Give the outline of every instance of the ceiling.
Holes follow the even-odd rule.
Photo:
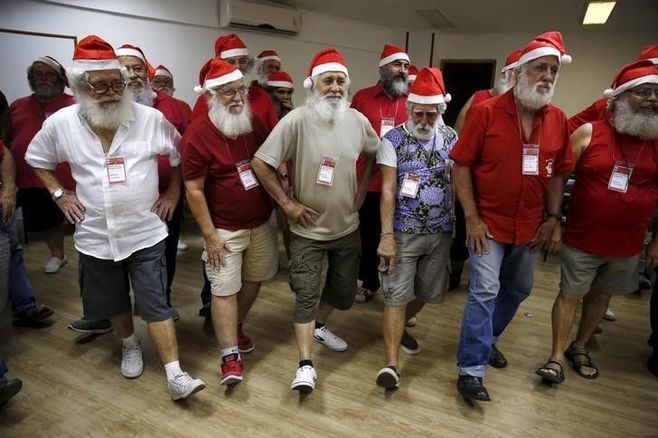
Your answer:
[[[606,24],[602,26],[584,26],[580,25],[588,0],[582,0],[272,0],[277,3],[299,8],[391,27],[410,29],[425,29],[432,28],[450,32],[484,33],[491,32],[539,32],[551,29],[563,31],[576,31],[591,28],[610,30],[655,30],[658,34],[658,0],[619,0]]]

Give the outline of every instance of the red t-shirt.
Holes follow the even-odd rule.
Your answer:
[[[276,110],[268,93],[264,91],[261,87],[252,83],[249,88],[248,100],[252,113],[263,122],[267,126],[268,130],[272,130],[279,120]],[[207,115],[208,109],[207,94],[203,93],[197,100],[192,112],[192,121],[201,115]]]
[[[206,114],[193,120],[182,140],[182,171],[184,180],[191,180],[205,177],[204,192],[214,227],[233,231],[258,227],[268,220],[273,210],[273,201],[262,185],[246,190],[242,183],[235,165],[252,159],[255,153],[268,136],[269,130],[258,118],[252,117],[253,130],[248,134],[240,136],[235,140],[225,137],[213,124]]]
[[[12,139],[10,148],[15,159],[17,170],[17,184],[20,189],[27,188],[46,188],[36,175],[33,169],[25,160],[25,154],[30,143],[41,127],[46,118],[60,109],[76,103],[75,97],[63,93],[42,104],[34,94],[17,99],[10,106],[12,125]],[[68,163],[59,163],[55,170],[55,175],[67,190],[75,190],[75,182],[72,177]]]
[[[180,99],[173,97],[173,98],[177,105],[187,124],[189,124],[191,120],[192,116],[192,110],[190,106],[184,101]]]
[[[156,95],[154,102],[154,108],[158,110],[164,115],[165,119],[174,126],[181,135],[183,135],[189,122],[180,110],[178,105],[175,99],[168,95],[159,91],[155,91]],[[162,192],[169,187],[171,179],[171,166],[168,156],[158,156],[158,163],[159,187],[159,192]]]
[[[362,113],[369,121],[376,133],[381,136],[381,126],[382,118],[393,118],[395,127],[407,121],[408,117],[406,104],[407,100],[407,94],[393,98],[389,97],[379,83],[375,85],[361,90],[354,95],[351,103],[351,107]],[[368,186],[368,191],[373,192],[381,192],[382,182],[381,175],[379,169],[375,168],[371,174]],[[360,179],[365,170],[367,159],[366,154],[361,154],[357,161],[357,177]]]
[[[467,117],[470,115],[471,109],[480,103],[495,97],[489,88],[485,90],[479,90],[475,92],[472,96],[470,105],[465,117]]]
[[[606,109],[607,103],[607,98],[600,98],[591,105],[568,119],[570,133],[573,133],[577,128],[586,123],[609,119],[611,117],[611,113]]]
[[[635,255],[642,251],[644,238],[652,213],[658,202],[658,140],[651,141],[617,133],[607,119],[592,123],[592,137],[588,146],[582,153],[576,165],[576,183],[571,195],[564,239],[565,243],[586,252],[608,257],[626,257]],[[627,192],[623,193],[607,189],[615,161],[628,162],[633,168]]]
[[[0,138],[0,162],[1,162],[4,155],[4,144],[2,140]]]
[[[523,142],[513,93],[511,89],[504,94],[488,100],[474,107],[472,114],[466,121],[460,136],[449,156],[458,163],[470,167],[473,183],[473,193],[478,213],[497,242],[518,245],[523,245],[531,240],[543,218],[548,183],[553,175],[572,172],[573,162],[566,117],[558,107],[549,104],[536,112],[529,144],[539,144],[539,175],[522,175]]]

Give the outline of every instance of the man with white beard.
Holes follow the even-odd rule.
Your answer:
[[[625,65],[616,76],[610,89],[604,91],[612,118],[584,124],[571,135],[575,168],[576,184],[572,193],[561,251],[561,275],[560,290],[554,304],[552,313],[553,343],[551,357],[536,373],[546,380],[557,383],[564,381],[563,363],[567,358],[577,374],[588,379],[595,379],[599,372],[591,360],[586,345],[603,317],[612,294],[628,294],[637,288],[636,268],[643,249],[644,235],[658,200],[658,66],[647,60]],[[658,236],[654,236],[646,251],[647,266],[658,267]],[[576,311],[582,298],[582,314],[575,340],[564,350],[574,322]],[[560,242],[560,231],[557,227],[555,241]]]
[[[58,208],[50,199],[50,195],[32,169],[25,161],[25,153],[30,142],[34,136],[41,128],[44,121],[51,115],[60,109],[75,103],[75,98],[64,91],[67,84],[65,69],[54,58],[47,56],[40,56],[27,68],[27,78],[32,94],[15,100],[10,106],[11,120],[11,144],[10,149],[16,161],[19,204],[22,208],[24,229],[28,232],[42,233],[51,256],[43,271],[48,274],[56,273],[68,262],[64,248],[65,219]],[[73,190],[74,186],[68,165],[64,164],[58,167],[57,172],[66,188]],[[98,332],[107,332],[110,328],[108,323],[106,326],[97,326]]]
[[[348,107],[346,97],[349,84],[348,72],[342,55],[335,49],[325,49],[318,52],[312,60],[303,86],[311,91],[306,104],[293,110],[282,119],[256,154],[252,164],[260,181],[289,218],[291,232],[289,278],[291,288],[296,295],[293,317],[300,362],[290,389],[306,392],[314,390],[316,378],[311,352],[314,339],[334,351],[345,351],[348,347],[346,342],[332,333],[326,325],[327,319],[334,309],[346,310],[351,307],[356,293],[360,250],[358,210],[364,198],[371,169],[379,143],[379,138],[367,119],[359,112]],[[277,174],[277,167],[290,160],[295,175],[293,183],[295,198],[289,198]],[[361,151],[369,155],[369,163],[360,182],[356,175],[356,160]],[[325,254],[329,260],[325,286],[321,289],[322,263]]]
[[[256,74],[257,78],[252,83],[251,87],[255,86],[259,86],[263,89],[266,89],[268,80],[268,76],[272,73],[281,71],[282,64],[279,56],[277,52],[273,50],[264,50],[256,57],[255,62]]]
[[[142,347],[134,332],[130,292],[131,286],[141,318],[145,321],[167,375],[169,394],[173,400],[183,399],[205,387],[203,381],[191,377],[180,368],[172,309],[166,303],[166,265],[164,250],[167,229],[156,209],[159,199],[157,155],[167,155],[172,166],[178,166],[180,159],[178,148],[180,135],[158,110],[134,103],[126,86],[126,72],[121,67],[111,46],[99,37],[92,35],[81,39],[74,52],[73,65],[69,72],[69,81],[79,103],[59,111],[48,119],[29,145],[25,160],[32,166],[69,222],[76,224],[74,243],[79,252],[79,273],[80,287],[86,313],[91,319],[109,319],[115,331],[122,339],[121,374],[127,378],[138,378],[143,372]],[[76,192],[66,191],[53,171],[58,162],[68,162],[77,185]]]
[[[222,59],[212,59],[206,67],[202,89],[208,94],[209,110],[205,116],[195,118],[182,140],[183,173],[188,203],[205,240],[205,250],[202,256],[212,295],[211,312],[214,329],[221,352],[221,384],[231,385],[242,381],[244,368],[240,354],[254,350],[253,342],[246,351],[238,339],[243,335],[242,324],[257,296],[262,282],[275,276],[278,268],[277,231],[272,199],[255,177],[250,165],[254,154],[265,140],[269,131],[263,122],[251,114],[242,72]]]
[[[539,36],[523,49],[516,68],[516,85],[507,92],[473,107],[459,138],[450,155],[455,162],[453,169],[454,184],[466,218],[466,243],[470,253],[469,295],[465,307],[457,356],[459,373],[458,390],[467,399],[487,401],[491,399],[482,382],[488,364],[498,368],[506,367],[508,362],[496,346],[500,336],[513,318],[520,304],[532,291],[534,250],[542,247],[550,240],[554,227],[558,224],[564,184],[573,167],[566,115],[550,102],[561,63],[569,63],[560,32],[548,32]]]
[[[381,137],[394,127],[404,123],[407,119],[406,103],[409,85],[407,76],[410,63],[408,54],[402,49],[393,45],[385,44],[378,63],[380,79],[376,85],[361,90],[354,95],[350,106],[361,113],[368,119],[376,133]],[[359,224],[361,239],[361,259],[359,269],[359,278],[362,282],[355,298],[356,302],[363,303],[371,300],[376,294],[380,286],[378,267],[377,247],[381,230],[380,206],[382,178],[378,168],[373,171],[368,184],[368,192],[359,213]],[[366,156],[362,154],[357,163],[357,176],[360,177],[367,161]],[[408,334],[409,343],[416,342]]]
[[[383,331],[386,366],[377,373],[376,383],[388,390],[399,386],[399,353],[405,322],[416,315],[427,303],[442,303],[448,283],[449,256],[452,227],[452,200],[449,153],[457,138],[456,131],[440,122],[440,115],[444,113],[451,96],[446,93],[441,71],[436,68],[425,68],[420,71],[407,99],[408,122],[390,130],[383,138],[377,157],[382,176],[381,225],[382,230],[377,253],[382,259],[386,269],[382,274],[382,286],[384,297]]]

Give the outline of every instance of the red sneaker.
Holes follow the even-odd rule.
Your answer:
[[[234,354],[222,358],[221,366],[222,378],[220,382],[221,385],[235,385],[243,380],[243,376],[244,366],[241,360]]]
[[[244,332],[242,328],[242,324],[238,324],[238,348],[240,353],[248,353],[256,349],[252,341]]]

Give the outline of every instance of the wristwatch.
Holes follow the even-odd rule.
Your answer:
[[[55,202],[61,198],[65,192],[63,188],[57,188],[52,194],[52,200]]]

